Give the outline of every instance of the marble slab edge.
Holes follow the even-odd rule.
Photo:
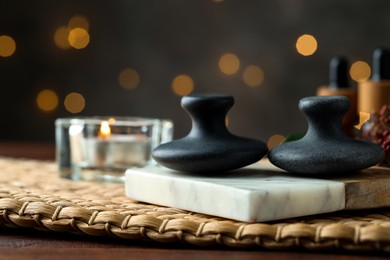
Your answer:
[[[339,177],[335,176],[327,179],[330,180],[343,182],[345,186],[345,209],[365,209],[385,207],[390,206],[390,168],[384,167],[374,166],[344,177]],[[285,173],[285,171],[275,166],[265,159],[264,159],[250,166],[256,168]]]
[[[360,209],[390,206],[390,170],[385,168],[371,168],[345,178],[320,179],[296,177],[288,175],[282,170],[275,167],[266,160],[262,160],[258,163],[231,173],[229,176],[221,178],[217,176],[202,177],[198,176],[191,176],[162,167],[153,167],[141,169],[129,169],[126,173],[126,195],[131,198],[143,202],[178,208],[195,212],[248,222],[255,222],[276,220],[302,216],[332,212],[345,209]]]

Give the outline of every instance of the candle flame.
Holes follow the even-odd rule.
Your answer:
[[[99,135],[101,137],[109,137],[111,134],[111,127],[110,129],[109,122],[107,121],[102,121],[101,124]]]
[[[116,121],[116,119],[112,117],[108,119],[108,123],[110,124],[114,124]]]
[[[370,118],[370,113],[364,112],[359,112],[359,124],[354,126],[356,127],[355,128],[359,129],[360,130],[363,124],[367,122]]]

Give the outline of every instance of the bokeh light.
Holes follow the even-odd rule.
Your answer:
[[[272,135],[268,140],[267,145],[268,149],[271,149],[277,146],[282,143],[285,139],[286,138],[282,135],[276,134],[274,135]]]
[[[62,26],[57,29],[54,35],[54,41],[56,45],[57,46],[62,49],[68,49],[71,47],[68,40],[69,32],[68,28],[64,26]]]
[[[264,79],[264,74],[263,70],[259,67],[254,65],[249,65],[251,66],[246,67],[243,73],[243,80],[245,84],[251,87],[256,87],[261,85]]]
[[[69,21],[67,26],[59,27],[56,31],[54,35],[54,41],[57,46],[62,49],[68,49],[72,47],[78,49],[83,49],[89,44],[90,38],[88,31],[89,29],[89,22],[84,16],[80,15],[74,15]]]
[[[64,105],[67,111],[68,111],[71,113],[79,113],[84,110],[85,106],[85,99],[81,94],[76,92],[69,93],[66,97],[64,101]]]
[[[87,19],[84,16],[80,15],[75,15],[69,20],[68,27],[71,30],[77,28],[81,28],[86,30],[87,32],[89,29],[89,23]]]
[[[183,74],[181,74],[174,78],[174,79],[171,86],[174,93],[179,96],[184,96],[189,94],[193,91],[194,87],[194,83],[192,78],[190,76]]]
[[[89,44],[90,38],[89,34],[85,29],[76,27],[78,28],[76,28],[72,29],[69,33],[68,38],[69,43],[73,48],[77,49],[81,49],[85,48]]]
[[[52,111],[56,109],[58,105],[59,101],[58,96],[54,91],[47,89],[45,89],[38,93],[36,100],[36,103],[39,109],[46,112]]]
[[[110,124],[114,124],[116,121],[116,119],[112,117],[108,119],[108,123]]]
[[[0,36],[0,56],[3,57],[8,57],[13,55],[16,49],[16,44],[13,38],[9,36],[5,35],[1,35],[3,36]]]
[[[318,46],[316,38],[313,36],[308,34],[304,34],[299,37],[296,42],[296,48],[298,52],[299,53],[304,56],[308,56],[313,55],[316,51]]]
[[[240,61],[238,57],[234,54],[230,53],[225,53],[227,54],[222,55],[219,60],[219,68],[223,74],[230,75],[236,74],[240,67]]]
[[[139,73],[135,70],[130,68],[126,68],[120,72],[118,79],[119,83],[123,88],[128,89],[130,90],[135,88],[139,85],[140,81],[140,77]]]
[[[369,79],[371,75],[371,69],[368,63],[367,63],[363,61],[356,61],[351,65],[350,72],[350,76],[353,80],[357,82],[361,82],[365,81]]]

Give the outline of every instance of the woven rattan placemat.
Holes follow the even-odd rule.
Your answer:
[[[240,248],[264,248],[276,250],[282,250],[294,248],[309,249],[340,249],[348,251],[377,251],[390,252],[390,208],[376,210],[341,212],[267,223],[245,223],[184,211],[179,209],[139,203],[124,196],[124,184],[95,183],[91,182],[76,182],[58,178],[54,162],[0,158],[0,226],[23,229],[32,228],[54,232],[67,232],[83,234],[87,236],[113,236],[129,240],[150,240],[163,243],[184,243],[202,246],[220,246]]]

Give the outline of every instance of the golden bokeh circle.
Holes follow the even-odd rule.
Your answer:
[[[70,31],[68,37],[69,44],[74,48],[77,49],[82,49],[88,46],[90,39],[89,32],[82,28],[75,28],[71,30]]]
[[[227,75],[233,75],[238,72],[238,71],[240,67],[240,61],[238,57],[234,54],[230,53],[226,53],[220,57],[218,65],[221,72]]]
[[[68,28],[64,26],[63,26],[61,27],[60,27],[56,30],[53,38],[56,45],[58,47],[62,49],[68,49],[71,47],[68,40],[69,32]]]
[[[273,135],[269,138],[267,142],[267,146],[269,150],[277,146],[282,143],[285,139],[285,137],[284,136],[279,134],[274,134],[276,135]]]
[[[261,85],[264,80],[264,73],[262,69],[259,66],[251,65],[247,67],[246,67],[243,73],[243,79],[245,84],[251,87],[256,87]]]
[[[299,37],[296,42],[296,48],[298,52],[299,53],[304,56],[308,56],[312,55],[317,51],[318,45],[316,38],[312,35],[308,34],[304,34]]]
[[[365,81],[369,79],[371,75],[371,69],[368,63],[363,61],[357,61],[353,63],[350,68],[350,76],[353,80],[357,82],[361,82]]]
[[[64,101],[64,105],[67,111],[74,114],[77,113],[79,113],[84,110],[85,106],[85,99],[81,94],[76,92],[72,92],[67,95]]]
[[[129,90],[134,89],[139,85],[140,81],[140,77],[139,73],[135,70],[130,68],[126,68],[120,72],[118,79],[120,85],[124,88]]]
[[[36,100],[36,103],[39,109],[43,111],[48,112],[55,110],[58,106],[59,101],[58,96],[54,91],[49,89],[45,89],[38,93]]]
[[[174,79],[172,82],[171,86],[174,93],[179,96],[184,96],[189,94],[193,91],[194,87],[194,83],[193,79],[189,76],[184,74],[181,74],[174,78]]]
[[[84,16],[80,15],[75,15],[70,19],[68,23],[68,27],[70,30],[76,28],[81,28],[86,30],[87,32],[89,29],[89,23],[87,19]]]
[[[7,35],[4,35],[0,36],[0,56],[3,57],[9,57],[13,55],[16,50],[16,44],[13,38]]]

